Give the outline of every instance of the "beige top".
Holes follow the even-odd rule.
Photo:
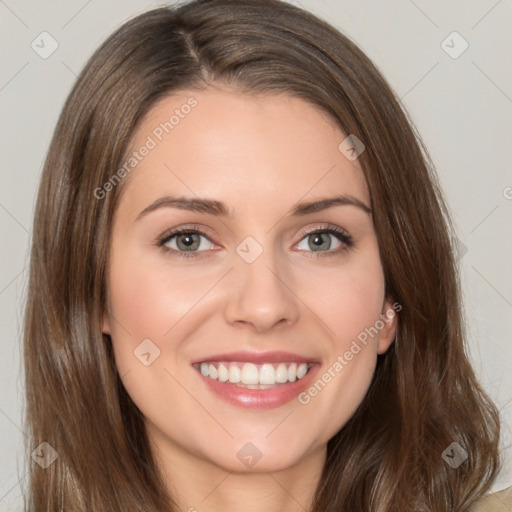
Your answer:
[[[512,487],[508,487],[508,488],[492,494],[485,496],[479,500],[474,508],[472,508],[472,512],[512,512]]]

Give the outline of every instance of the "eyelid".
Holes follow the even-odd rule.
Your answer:
[[[350,237],[349,232],[345,229],[333,224],[326,223],[313,227],[305,228],[299,231],[296,236],[300,236],[301,241],[306,235],[313,234],[317,232],[322,232],[332,230],[340,234],[347,235],[345,236]]]
[[[185,232],[196,232],[206,237],[211,241],[212,234],[208,233],[208,229],[196,224],[187,224],[177,227],[168,229],[158,236],[156,240],[159,243],[165,243],[166,240],[172,237]]]

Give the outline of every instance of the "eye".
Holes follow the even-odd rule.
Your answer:
[[[164,252],[170,252],[180,257],[196,257],[200,255],[196,253],[201,253],[208,250],[208,245],[213,243],[209,239],[207,234],[199,229],[195,228],[180,228],[172,231],[164,233],[157,242]],[[204,242],[205,238],[208,242]]]
[[[296,247],[300,250],[306,250],[311,249],[311,252],[316,253],[326,253],[324,254],[317,254],[314,256],[325,256],[338,254],[343,251],[347,251],[354,243],[353,239],[349,233],[342,229],[337,227],[326,227],[322,228],[315,228],[312,230],[306,232],[306,235]]]

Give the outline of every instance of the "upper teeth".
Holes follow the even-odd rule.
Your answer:
[[[258,365],[252,363],[224,362],[204,362],[200,364],[200,370],[203,375],[213,379],[222,382],[240,383],[250,385],[272,385],[278,383],[293,382],[303,377],[307,372],[310,366],[306,363],[280,363],[276,365],[269,363]]]

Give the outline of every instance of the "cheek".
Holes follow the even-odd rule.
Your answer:
[[[110,331],[116,365],[126,390],[143,415],[149,417],[164,418],[169,405],[169,396],[174,404],[181,404],[183,392],[171,375],[174,371],[179,343],[173,335],[181,331],[184,322],[180,323],[205,291],[200,284],[193,286],[176,272],[165,272],[163,265],[159,266],[136,251],[124,250],[122,258],[113,254],[109,284],[110,296]],[[165,420],[172,424],[172,414]]]
[[[384,277],[379,256],[376,249],[347,260],[347,264],[331,270],[329,274],[315,274],[316,279],[308,279],[309,304],[315,304],[312,308],[318,315],[329,336],[323,336],[324,366],[316,381],[302,396],[299,402],[307,408],[317,411],[330,411],[325,415],[312,414],[311,420],[319,431],[323,428],[323,440],[327,440],[333,435],[348,421],[364,398],[372,380],[376,364],[378,335],[375,326],[381,315],[385,288]]]
[[[201,270],[192,271],[167,260],[165,255],[143,254],[143,250],[125,250],[118,252],[117,260],[113,250],[109,284],[110,296],[110,329],[116,365],[121,376],[126,376],[125,387],[139,408],[154,407],[158,410],[164,404],[158,404],[163,389],[171,388],[173,396],[181,397],[181,390],[168,373],[184,371],[182,348],[207,319],[215,307],[208,304],[208,293],[220,277],[206,266]],[[158,356],[146,367],[137,356],[149,352],[151,361],[154,353]]]
[[[315,314],[325,328],[325,339],[331,339],[331,346],[325,346],[326,350],[339,352],[347,349],[353,339],[376,323],[382,310],[385,287],[383,272],[377,250],[354,255],[340,266],[334,266],[328,270],[317,271],[313,274],[302,275],[299,295]]]
[[[184,317],[192,310],[194,306],[208,290],[214,281],[212,277],[194,275],[192,279],[186,271],[165,262],[156,262],[135,252],[132,257],[126,253],[122,259],[113,260],[110,282],[110,309],[115,321],[112,327],[112,335],[118,334],[122,337],[131,332],[135,338],[145,337],[161,339]]]
[[[353,340],[362,332],[375,324],[381,311],[384,298],[384,285],[382,276],[380,272],[345,275],[339,280],[336,287],[333,291],[334,299],[324,306],[324,311],[335,334],[338,349],[343,349],[349,341]]]

